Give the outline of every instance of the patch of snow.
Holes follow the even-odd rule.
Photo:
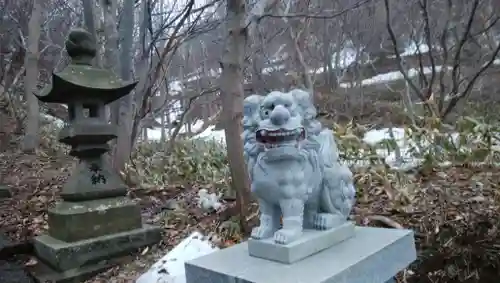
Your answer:
[[[427,44],[421,43],[417,45],[414,41],[407,46],[406,47],[402,53],[400,53],[400,56],[404,57],[406,56],[410,56],[418,54],[420,48],[420,53],[424,54],[425,53],[429,52],[429,47]]]
[[[376,129],[366,132],[363,138],[363,141],[367,144],[374,146],[379,143],[383,141],[391,138],[388,128],[384,128],[382,129]],[[400,141],[404,139],[405,138],[405,134],[404,129],[398,128],[393,128],[393,134],[394,138],[396,141]]]
[[[46,120],[49,123],[53,123],[56,127],[61,128],[64,126],[64,121],[58,118],[51,115],[46,114],[44,113],[40,113],[42,119]]]
[[[370,78],[362,80],[361,85],[371,85],[384,83],[404,79],[403,74],[399,71],[395,71],[386,73],[379,74]],[[407,75],[411,78],[419,75],[420,71],[421,70],[414,68],[407,70]],[[432,67],[423,67],[423,73],[428,74],[432,73]],[[351,83],[341,83],[339,87],[345,88],[349,88],[354,85]],[[443,66],[436,66],[435,69],[436,72],[440,72]],[[450,69],[452,67],[447,67]]]
[[[283,70],[285,67],[285,65],[275,65],[277,66],[272,66],[263,68],[261,72],[263,74],[271,74],[271,73]]]
[[[226,144],[225,137],[225,131],[223,130],[214,130],[215,126],[209,126],[206,130],[199,134],[194,137],[194,138],[198,138],[206,140],[214,140],[224,145]]]
[[[386,164],[393,169],[397,170],[406,171],[417,168],[417,167],[421,166],[424,160],[420,157],[424,155],[429,150],[432,145],[432,137],[426,140],[425,138],[422,140],[417,142],[410,139],[407,132],[402,128],[393,128],[392,132],[394,140],[400,151],[399,160],[394,149],[389,150],[378,147],[376,150],[377,155],[384,159]],[[384,128],[380,129],[377,129],[366,132],[362,140],[369,145],[375,147],[385,141],[392,140],[389,128]],[[451,133],[448,137],[451,143],[455,145],[455,147],[460,148],[460,137],[458,133]],[[361,165],[366,165],[362,163]]]
[[[286,45],[287,44],[282,44],[278,49],[271,57],[270,62],[271,64],[275,64],[284,60],[288,57],[288,53],[283,51],[285,49]]]
[[[161,138],[161,130],[160,128],[157,128],[153,129],[147,129],[148,138],[152,140],[160,140]],[[195,123],[191,124],[191,130],[192,132],[196,132],[200,130],[204,125],[204,122],[201,120],[197,120]],[[188,131],[188,125],[182,125],[179,131],[180,134],[187,133]],[[167,132],[166,134],[168,137],[168,130],[164,130]]]
[[[214,193],[210,193],[205,189],[200,189],[198,192],[198,206],[202,208],[203,210],[208,211],[212,210],[219,211],[222,207],[223,206],[221,202],[220,201],[220,196]]]
[[[188,75],[183,81],[185,82],[189,82],[196,81],[202,79],[218,77],[221,74],[222,70],[221,68],[216,68],[218,69],[209,69],[208,71],[204,70],[200,70],[196,72],[194,72]]]
[[[315,75],[317,74],[321,74],[324,73],[325,69],[324,71],[324,67],[320,67],[317,69],[313,69],[309,70],[309,72],[307,73]]]
[[[332,54],[332,58],[331,63],[332,68],[339,68],[343,69],[355,62],[357,53],[356,49],[350,47],[346,47],[341,50],[340,51],[338,66],[336,60],[337,54],[336,52]]]
[[[186,82],[190,82],[200,80],[202,77],[199,75],[193,75],[189,77],[184,80]]]
[[[188,237],[182,241],[168,253],[160,259],[145,273],[140,276],[136,281],[136,283],[186,283],[184,263],[185,262],[211,253],[218,250],[208,239],[198,232],[194,232]]]
[[[169,89],[171,92],[180,93],[183,91],[183,86],[181,81],[176,80],[169,83]]]
[[[396,169],[406,171],[416,168],[422,164],[423,160],[418,158],[415,158],[413,149],[417,145],[406,137],[405,129],[401,128],[393,128],[392,133],[394,141],[400,150],[400,154],[399,159],[394,150],[380,149],[376,149],[377,155],[384,159],[386,164],[393,169]],[[375,146],[385,141],[392,140],[389,128],[385,128],[381,129],[376,129],[366,132],[363,138],[363,141],[370,146]]]

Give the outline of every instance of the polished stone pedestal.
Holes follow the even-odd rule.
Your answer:
[[[193,260],[186,263],[186,283],[275,283],[279,282],[298,283],[376,283],[391,282],[392,278],[416,259],[416,252],[413,232],[408,230],[390,229],[366,227],[356,227],[354,236],[329,248],[297,262],[287,264],[250,256],[247,242],[230,247]]]
[[[324,231],[314,230],[305,230],[301,238],[287,245],[276,244],[273,238],[262,240],[249,239],[248,246],[249,254],[252,256],[288,264],[294,263],[331,247],[353,236],[354,236],[355,227],[352,222],[346,222],[344,224],[329,230]]]

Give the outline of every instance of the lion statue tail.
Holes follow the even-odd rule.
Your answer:
[[[353,179],[353,175],[349,168],[340,161],[338,148],[334,138],[334,132],[328,129],[323,129],[317,137],[320,144],[319,154],[322,160],[324,166],[324,170],[321,191],[321,207],[326,213],[339,214],[347,219],[355,203],[355,191]]]

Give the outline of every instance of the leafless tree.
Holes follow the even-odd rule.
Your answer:
[[[446,118],[451,112],[460,100],[467,98],[471,93],[477,81],[495,62],[500,51],[500,44],[495,43],[493,47],[483,48],[477,41],[484,38],[491,38],[491,32],[493,28],[498,28],[500,17],[498,13],[490,10],[492,2],[476,0],[466,3],[458,3],[448,0],[438,1],[418,0],[413,3],[419,9],[421,17],[412,22],[411,36],[417,47],[424,43],[428,48],[428,52],[423,52],[421,48],[417,48],[419,64],[418,71],[418,83],[413,80],[406,69],[404,59],[397,50],[400,44],[393,29],[393,22],[391,16],[391,0],[384,0],[386,15],[386,27],[393,45],[395,55],[398,62],[398,69],[403,75],[411,90],[424,104],[427,110],[437,117]],[[426,70],[430,67],[430,72]]]
[[[25,91],[25,95],[28,105],[28,111],[25,135],[23,143],[23,149],[26,151],[32,151],[34,152],[37,147],[38,141],[39,119],[39,109],[38,100],[34,94],[36,90],[38,78],[39,41],[41,32],[40,27],[42,22],[43,8],[41,1],[34,1],[28,27],[27,51],[25,58],[25,79],[24,83]]]

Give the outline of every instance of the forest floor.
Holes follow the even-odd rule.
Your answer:
[[[360,225],[413,229],[415,232],[419,258],[409,269],[399,275],[399,282],[431,283],[440,282],[480,282],[488,283],[500,281],[500,180],[500,168],[484,166],[473,167],[456,166],[415,173],[409,176],[403,189],[399,183],[375,178],[366,181],[369,172],[363,171],[355,172],[359,199],[351,217]],[[222,231],[221,223],[231,220],[234,213],[234,203],[228,202],[225,209],[217,213],[205,213],[197,207],[195,199],[197,191],[200,187],[196,184],[172,184],[168,187],[131,188],[129,194],[141,204],[145,221],[164,227],[163,242],[139,252],[132,260],[97,276],[87,282],[132,282],[153,263],[193,231],[197,230],[207,235],[212,235],[216,243],[223,248],[245,239],[247,235]],[[57,200],[62,185],[71,171],[75,161],[71,158],[45,150],[43,141],[40,150],[31,155],[22,153],[17,147],[20,137],[13,136],[9,147],[0,154],[0,172],[4,177],[3,182],[12,188],[13,197],[0,201],[0,228],[14,241],[27,241],[47,230],[47,208]],[[165,204],[173,199],[178,207],[174,212],[162,213]],[[34,257],[22,256],[17,259],[26,266],[38,264]],[[251,216],[250,223],[256,223],[255,217]]]

